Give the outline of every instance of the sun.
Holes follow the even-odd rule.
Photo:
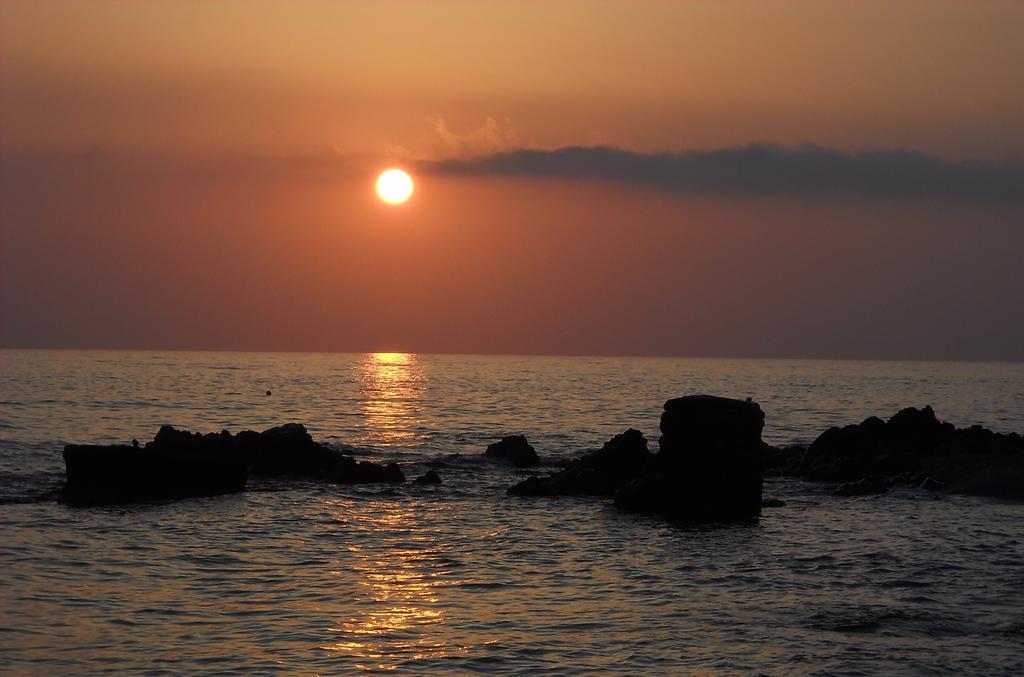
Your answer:
[[[413,193],[413,181],[410,175],[401,169],[393,168],[386,170],[379,175],[376,182],[376,192],[381,200],[392,205],[397,205],[406,202]]]

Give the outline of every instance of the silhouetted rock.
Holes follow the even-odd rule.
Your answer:
[[[794,447],[770,450],[765,456],[767,466],[775,472],[801,476],[807,479],[845,483],[857,483],[861,480],[891,484],[905,484],[955,493],[968,493],[1024,500],[1024,438],[1015,433],[999,434],[977,425],[959,429],[938,420],[931,406],[919,409],[911,407],[900,410],[887,421],[872,416],[858,424],[830,428],[805,449]]]
[[[437,485],[442,484],[442,480],[440,476],[434,469],[429,470],[423,475],[416,478],[412,483],[419,485]]]
[[[867,477],[854,482],[844,483],[837,486],[832,495],[841,496],[863,496],[880,494],[888,492],[890,486],[885,481],[877,477]]]
[[[639,430],[629,429],[606,442],[600,450],[568,463],[564,470],[545,477],[531,477],[515,485],[508,490],[509,494],[531,496],[574,495],[610,495],[636,477],[651,457],[646,439]]]
[[[394,462],[383,465],[367,461],[358,461],[348,456],[341,456],[336,464],[332,467],[327,476],[328,481],[336,483],[351,484],[376,483],[400,483],[405,482],[405,477],[399,466]]]
[[[764,418],[763,410],[754,402],[703,395],[697,395],[668,400],[661,418],[660,450],[637,478],[625,486],[616,496],[616,505],[625,510],[662,515],[671,519],[688,523],[742,521],[754,518],[760,514],[762,498],[762,458],[764,446],[761,440]]]
[[[484,453],[485,457],[501,460],[508,461],[517,467],[534,467],[540,465],[540,460],[534,449],[523,435],[505,436],[500,442],[489,445]]]
[[[772,447],[765,445],[764,452],[764,475],[783,476],[798,475],[803,458],[807,450],[807,445],[789,445],[781,447]]]
[[[223,494],[244,491],[246,482],[246,460],[231,448],[208,443],[201,443],[182,448],[152,447],[141,448],[124,445],[67,445],[63,452],[66,469],[66,481],[59,500],[71,505],[90,505],[172,499]]]
[[[163,426],[145,447],[123,446],[68,445],[64,451],[67,479],[60,501],[74,504],[112,503],[212,495],[245,490],[247,473],[266,476],[298,476],[348,483],[379,482],[402,482],[405,478],[397,464],[380,465],[366,461],[357,462],[349,456],[314,441],[303,425],[291,423],[261,432],[243,431],[234,436],[227,432],[200,434]]]
[[[247,458],[253,474],[259,476],[272,476],[291,475],[311,477],[326,477],[343,456],[340,452],[314,441],[304,426],[296,423],[289,423],[257,433],[248,430],[237,433],[236,442]]]
[[[784,500],[773,498],[769,498],[767,499],[763,499],[761,504],[762,508],[767,508],[784,507],[788,504]]]

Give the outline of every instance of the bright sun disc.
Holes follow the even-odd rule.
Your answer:
[[[376,182],[376,191],[379,197],[386,203],[395,205],[403,203],[408,200],[413,191],[413,181],[409,174],[402,170],[393,168],[385,171],[380,174]]]

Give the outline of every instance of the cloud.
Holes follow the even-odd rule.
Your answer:
[[[721,150],[647,154],[607,147],[568,147],[552,150],[521,150],[495,153],[480,157],[444,160],[425,165],[428,171],[465,176],[499,176],[554,177],[619,181],[673,191],[700,193],[807,196],[841,194],[881,197],[919,197],[1024,202],[1024,162],[947,161],[918,151],[892,150],[852,153],[810,145],[789,148],[771,145],[752,145]]]
[[[463,157],[506,152],[510,149],[520,147],[518,131],[509,119],[501,122],[492,117],[487,117],[481,127],[462,134],[451,131],[443,118],[428,120],[442,145],[443,152],[448,156],[459,156]]]

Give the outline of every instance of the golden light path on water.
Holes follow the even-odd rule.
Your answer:
[[[421,401],[425,388],[425,379],[416,354],[396,352],[368,353],[360,365],[360,379],[362,383],[362,393],[361,402],[365,432],[364,443],[377,446],[409,445],[425,438],[423,432],[417,432],[422,405]]]
[[[321,647],[325,651],[351,656],[359,660],[357,667],[366,670],[394,670],[400,662],[446,657],[467,652],[470,647],[451,643],[445,634],[434,629],[446,619],[436,591],[442,584],[443,569],[437,566],[437,555],[428,544],[414,544],[419,547],[397,547],[384,551],[355,544],[348,546],[345,555],[346,571],[333,571],[334,576],[359,576],[362,590],[351,603],[356,613],[339,618],[338,624],[326,629],[341,639]],[[378,530],[390,532],[406,531],[415,542],[430,539],[423,532],[422,516],[406,504],[382,502],[375,504],[373,518]],[[351,510],[351,504],[338,502],[337,510]]]
[[[359,659],[358,668],[365,670],[395,670],[398,661],[441,658],[468,651],[469,647],[452,644],[430,628],[443,622],[445,613],[435,592],[445,571],[437,567],[438,553],[424,529],[424,511],[405,502],[380,501],[372,503],[374,532],[403,533],[413,547],[369,548],[357,543],[347,546],[344,560],[347,570],[331,572],[337,576],[359,576],[362,591],[351,607],[359,612],[338,619],[338,624],[327,629],[341,639],[320,648]],[[426,436],[416,430],[420,424],[421,400],[425,388],[423,371],[415,354],[398,352],[368,353],[359,365],[365,433],[362,442],[371,446],[413,446]],[[350,502],[331,499],[328,506],[342,514],[349,514],[354,509]]]

